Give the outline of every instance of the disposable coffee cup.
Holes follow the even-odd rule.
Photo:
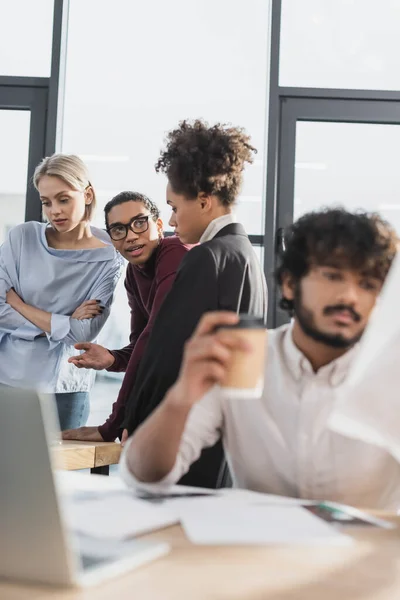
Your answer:
[[[231,360],[226,377],[220,384],[221,391],[225,397],[234,398],[252,399],[261,397],[263,389],[267,332],[263,319],[244,314],[240,314],[238,323],[234,325],[221,326],[219,330],[228,331],[230,335],[244,340],[251,346],[251,350],[242,350],[238,349],[233,351]]]

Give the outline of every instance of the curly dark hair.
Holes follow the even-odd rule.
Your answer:
[[[327,209],[311,212],[301,217],[286,230],[283,238],[284,242],[282,251],[279,257],[279,265],[275,273],[276,281],[282,286],[283,275],[288,274],[292,276],[295,283],[299,282],[309,271],[312,265],[327,265],[348,268],[363,272],[384,281],[397,250],[398,238],[394,229],[376,213],[370,213],[358,211],[354,213],[349,212],[342,208]],[[282,297],[279,304],[282,309],[293,313],[294,306],[292,301]]]
[[[155,203],[143,194],[137,192],[129,191],[123,191],[118,194],[114,197],[106,204],[104,209],[105,217],[106,227],[108,227],[108,215],[112,208],[120,204],[131,201],[144,203],[143,204],[150,213],[155,222],[160,216],[160,211]]]
[[[165,173],[174,191],[178,194],[183,194],[189,199],[195,199],[200,192],[217,196],[222,204],[227,206],[232,204],[237,198],[242,182],[242,174],[246,162],[251,163],[257,150],[250,144],[250,137],[243,128],[229,126],[224,124],[217,124],[211,127],[205,122],[198,120],[191,122],[185,120],[180,123],[178,128],[168,133],[166,140],[166,149],[160,153],[160,157],[155,166],[156,171]]]

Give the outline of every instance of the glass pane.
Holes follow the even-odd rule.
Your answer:
[[[9,229],[25,220],[25,212],[27,177],[30,130],[30,112],[18,110],[0,110],[0,163],[3,167],[0,182],[0,244],[2,243]]]
[[[121,384],[121,374],[105,372],[97,372],[94,386],[91,391],[90,413],[87,424],[89,426],[98,426],[104,423],[111,412],[111,404],[117,399]],[[113,379],[112,375],[118,376],[118,378]],[[111,471],[113,467],[109,470]]]
[[[101,207],[114,195],[125,188],[145,193],[159,204],[166,225],[171,214],[165,203],[165,178],[155,173],[154,167],[166,132],[183,119],[201,117],[212,123],[220,121],[244,126],[251,135],[258,152],[256,162],[246,169],[244,184],[237,211],[239,217],[250,234],[262,234],[265,122],[267,82],[267,29],[269,0],[254,0],[248,5],[227,0],[190,0],[190,16],[187,0],[133,2],[129,0],[119,0],[111,5],[108,1],[92,0],[70,0],[70,8],[63,143],[62,151],[78,153],[89,165]],[[103,224],[103,216],[100,209],[97,214],[97,224]]]
[[[327,1],[315,0],[282,0],[282,18],[280,64],[280,86],[396,90],[400,89],[400,38],[399,34],[400,12],[400,0],[331,0]]]
[[[350,210],[363,209],[369,211],[377,211],[393,225],[400,235],[400,172],[398,166],[398,157],[400,145],[400,126],[393,125],[314,122],[297,122],[296,141],[294,219],[307,212],[324,206],[341,205]]]
[[[130,309],[128,303],[126,290],[124,284],[125,274],[123,274],[116,287],[112,308],[108,319],[98,338],[98,343],[110,349],[119,349],[129,344],[130,327]],[[124,373],[103,372],[104,376],[118,380],[122,380]]]
[[[54,0],[1,0],[0,5],[0,76],[16,76],[49,77],[51,69],[51,59],[53,16]]]

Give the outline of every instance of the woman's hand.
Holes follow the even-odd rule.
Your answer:
[[[10,305],[12,308],[18,312],[18,307],[22,307],[20,306],[25,303],[23,301],[20,297],[15,291],[13,288],[9,288],[11,289],[6,293],[6,303]]]
[[[103,312],[103,307],[100,306],[99,301],[95,300],[89,300],[84,302],[79,306],[77,308],[71,316],[75,319],[79,320],[90,319],[95,317],[99,315]]]

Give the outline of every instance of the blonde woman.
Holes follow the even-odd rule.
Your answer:
[[[49,223],[27,222],[12,229],[0,250],[0,383],[15,387],[35,387],[55,395],[62,430],[85,425],[89,412],[89,391],[94,379],[93,371],[75,369],[67,360],[74,352],[73,344],[95,339],[108,318],[114,290],[121,272],[121,260],[105,232],[90,225],[96,199],[85,165],[78,156],[56,154],[44,159],[34,171],[34,184],[39,193],[44,215]]]

